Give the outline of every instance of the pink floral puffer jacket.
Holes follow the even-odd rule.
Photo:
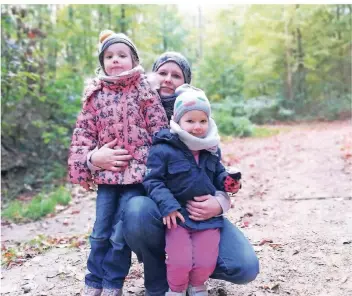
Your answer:
[[[69,153],[68,164],[69,182],[83,184],[93,180],[97,184],[133,184],[142,182],[146,169],[146,163],[153,134],[168,126],[167,118],[159,96],[156,91],[151,89],[141,66],[138,66],[115,77],[113,82],[107,82],[96,78],[86,87],[83,99],[84,101],[82,110],[78,117],[73,134]],[[115,138],[119,139],[117,145],[129,151],[133,157],[123,172],[114,172],[100,169],[92,173],[87,165],[87,154],[97,147],[101,147]]]

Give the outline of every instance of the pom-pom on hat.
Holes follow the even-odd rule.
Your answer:
[[[127,45],[131,50],[133,63],[135,67],[139,62],[139,57],[138,52],[136,47],[132,41],[129,37],[122,33],[114,33],[113,31],[109,30],[104,30],[100,33],[99,38],[99,48],[98,52],[99,56],[99,61],[102,68],[104,69],[104,65],[103,61],[104,59],[104,51],[111,45],[115,43],[123,43]]]
[[[205,112],[209,119],[211,112],[211,107],[208,99],[205,94],[202,90],[189,85],[190,84],[184,84],[180,86],[174,91],[177,96],[174,106],[174,112],[173,119],[177,124],[181,118],[185,113],[193,110],[197,110]]]

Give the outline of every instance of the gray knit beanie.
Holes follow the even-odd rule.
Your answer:
[[[209,119],[211,112],[211,107],[208,99],[205,94],[202,90],[189,85],[190,84],[183,84],[176,89],[175,92],[177,96],[174,106],[174,110],[173,119],[177,124],[181,118],[185,113],[193,110],[197,110],[205,112]]]
[[[98,52],[99,56],[99,61],[102,68],[104,69],[104,51],[111,45],[115,43],[123,43],[127,45],[131,50],[133,63],[134,65],[135,66],[139,64],[139,57],[137,49],[131,39],[124,34],[122,33],[114,33],[113,31],[109,30],[105,30],[100,33],[99,38],[99,48]]]
[[[191,79],[192,77],[190,64],[186,58],[181,54],[177,52],[166,52],[161,55],[158,58],[154,63],[153,66],[152,71],[155,72],[163,65],[168,62],[173,62],[177,64],[181,69],[182,70],[185,82],[186,83],[190,84],[191,83]]]

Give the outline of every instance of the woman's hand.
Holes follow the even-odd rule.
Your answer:
[[[115,146],[117,143],[117,139],[116,139],[102,146],[100,149],[93,153],[90,160],[93,165],[101,168],[105,170],[108,170],[116,172],[118,171],[122,171],[124,167],[128,165],[128,161],[133,157],[127,153],[128,151]]]
[[[183,216],[180,212],[176,211],[173,212],[172,212],[168,215],[165,217],[163,217],[163,223],[165,226],[166,224],[168,229],[175,228],[177,227],[177,222],[176,218],[178,217],[184,224],[185,220]]]
[[[222,209],[219,203],[214,196],[210,195],[204,195],[202,196],[194,197],[194,201],[188,201],[186,207],[186,208],[190,215],[189,217],[193,220],[197,221],[201,221],[209,219],[218,215],[222,214]]]

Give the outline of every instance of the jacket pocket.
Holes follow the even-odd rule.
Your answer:
[[[191,167],[189,161],[187,160],[179,160],[171,162],[168,165],[168,173],[171,174],[176,174],[180,173],[187,172],[189,171]]]

